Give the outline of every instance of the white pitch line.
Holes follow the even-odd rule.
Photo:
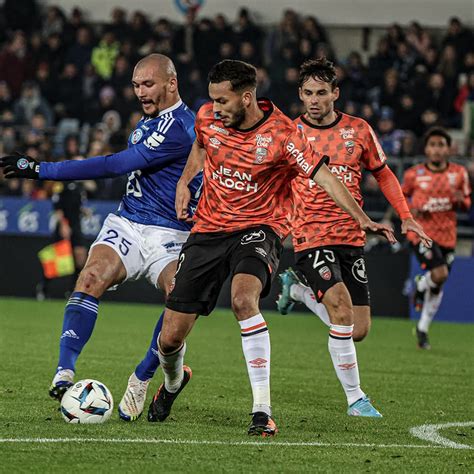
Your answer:
[[[454,442],[442,436],[438,432],[439,430],[454,427],[459,427],[474,426],[474,421],[469,421],[467,422],[455,422],[440,424],[427,424],[411,428],[410,433],[417,438],[434,443],[447,448],[464,449],[473,449],[473,447],[468,445]]]
[[[137,444],[165,444],[188,445],[232,446],[285,447],[330,447],[339,448],[343,447],[400,449],[404,448],[417,449],[445,449],[449,446],[432,445],[402,444],[350,443],[301,442],[267,441],[269,442],[245,441],[197,440],[141,438],[0,438],[0,444],[5,443],[37,443],[41,444],[52,443],[109,443],[126,444],[130,443]]]

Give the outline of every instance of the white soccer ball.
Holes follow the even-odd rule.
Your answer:
[[[84,379],[76,383],[66,391],[61,401],[61,412],[65,421],[69,423],[79,423],[83,424],[92,423],[103,423],[109,419],[113,410],[113,399],[111,394],[107,387],[102,383],[96,380],[90,379]]]

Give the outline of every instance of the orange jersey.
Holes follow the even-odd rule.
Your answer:
[[[337,112],[337,119],[329,126],[316,126],[311,124],[302,116],[295,120],[298,127],[304,131],[314,148],[330,157],[329,168],[346,186],[361,208],[363,203],[360,187],[363,167],[372,171],[382,168],[386,162],[386,157],[371,127],[363,119]],[[365,234],[355,220],[338,206],[326,192],[310,179],[298,176],[292,183],[295,214],[292,221],[293,244],[296,252],[321,246],[338,245],[364,246],[365,242]]]
[[[203,189],[195,215],[195,223],[191,232],[232,232],[260,225],[269,225],[281,238],[289,234],[289,216],[291,212],[291,180],[299,174],[308,179],[314,176],[319,168],[328,158],[314,152],[307,138],[297,126],[267,99],[261,99],[258,106],[264,111],[264,118],[249,130],[228,128],[214,115],[212,103],[204,104],[197,114],[195,127],[198,143],[206,149],[203,182]]]
[[[410,207],[419,212],[416,216],[417,221],[422,225],[424,230],[438,245],[449,248],[454,248],[456,244],[456,230],[457,220],[454,205],[457,200],[455,194],[459,194],[464,198],[465,206],[470,207],[469,196],[471,192],[467,171],[463,166],[450,162],[445,170],[436,172],[432,171],[424,164],[419,164],[410,168],[405,172],[402,187],[404,193],[410,200]],[[419,238],[410,231],[407,236],[411,243],[418,244]]]

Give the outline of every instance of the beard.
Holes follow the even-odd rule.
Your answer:
[[[229,127],[235,128],[239,128],[239,127],[244,121],[246,116],[244,107],[243,107],[237,111],[233,114],[233,119],[229,125]]]

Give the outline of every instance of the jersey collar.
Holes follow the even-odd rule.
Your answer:
[[[159,112],[158,116],[156,117],[159,117],[165,114],[173,111],[179,108],[183,103],[181,99],[179,99],[175,104]]]
[[[336,110],[335,113],[336,111],[337,118],[331,123],[327,125],[323,125],[319,126],[314,124],[310,122],[302,115],[300,116],[300,120],[306,125],[312,128],[321,130],[324,129],[328,129],[333,127],[339,123],[342,118],[342,113]]]

